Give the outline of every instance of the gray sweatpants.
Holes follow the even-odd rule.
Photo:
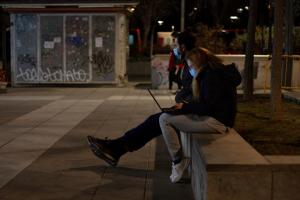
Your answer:
[[[194,133],[198,134],[203,133],[226,133],[227,127],[223,124],[217,120],[211,117],[207,116],[200,116],[192,114],[182,115],[172,115],[164,113],[160,116],[159,121],[163,136],[169,152],[173,161],[181,159],[182,155],[181,150],[181,143],[178,135],[180,131],[193,134]]]

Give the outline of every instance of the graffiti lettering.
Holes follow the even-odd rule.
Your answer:
[[[163,61],[158,58],[156,58],[152,60],[152,80],[154,87],[160,87],[164,86],[168,84],[168,73],[167,69],[168,63],[167,61]]]
[[[112,73],[113,71],[114,60],[113,59],[111,55],[107,54],[102,51],[100,51],[94,54],[93,53],[92,60],[93,67],[96,71],[97,75],[101,76],[105,76],[109,73]]]
[[[17,80],[18,80],[22,79],[23,81],[30,82],[34,82],[38,81],[45,82],[64,82],[62,81],[71,82],[76,82],[74,81],[84,82],[88,79],[89,75],[83,70],[82,69],[78,70],[73,69],[65,72],[65,74],[63,70],[51,71],[50,67],[45,70],[44,71],[40,69],[39,71],[36,69],[28,69],[24,70],[21,68],[19,68],[17,76],[16,75]]]

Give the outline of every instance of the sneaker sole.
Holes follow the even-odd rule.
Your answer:
[[[114,167],[117,166],[117,161],[116,163],[115,159],[112,159],[111,156],[101,149],[96,146],[93,142],[89,140],[89,137],[87,140],[92,152],[93,152],[94,155],[108,163],[110,165]]]

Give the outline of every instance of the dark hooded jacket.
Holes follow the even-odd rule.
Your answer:
[[[180,112],[183,114],[191,113],[196,114],[200,116],[210,116],[216,119],[221,122],[225,125],[229,127],[233,127],[237,109],[237,95],[236,88],[241,82],[241,76],[239,72],[236,68],[234,63],[226,66],[221,66],[213,68],[208,65],[200,72],[196,78],[199,85],[200,91],[199,101],[195,101],[190,103],[184,104]]]
[[[182,89],[176,93],[175,99],[176,103],[187,103],[192,101],[192,90],[191,86],[193,78],[190,74],[189,71],[189,67],[186,62],[187,61],[184,61],[184,65],[182,73]]]

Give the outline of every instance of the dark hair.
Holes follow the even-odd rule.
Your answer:
[[[191,60],[198,71],[202,70],[203,69],[203,65],[206,65],[211,68],[214,69],[220,68],[221,66],[224,67],[223,62],[220,58],[216,56],[211,52],[207,49],[200,47],[199,48],[195,48],[188,52],[186,58]],[[192,83],[192,87],[193,97],[195,101],[199,101],[200,91],[201,93],[200,88],[198,82],[196,78],[194,78]]]
[[[195,42],[196,42],[195,38],[190,32],[186,31],[185,31],[183,32],[182,32],[178,35],[177,40],[178,44],[181,45],[185,45],[185,48],[189,51],[193,49],[194,47],[195,49]]]
[[[186,58],[189,59],[199,68],[201,65],[208,64],[208,67],[215,69],[222,67],[223,67],[222,62],[223,64],[223,60],[218,57],[210,51],[207,49],[200,47],[196,48],[195,48],[188,52]]]
[[[171,33],[171,35],[172,37],[177,38],[179,34],[177,31],[175,31]]]

